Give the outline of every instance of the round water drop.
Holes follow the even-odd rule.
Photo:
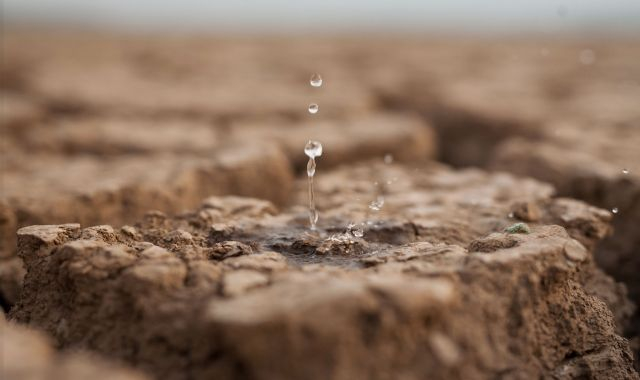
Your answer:
[[[616,207],[615,207],[611,209],[611,211],[613,214],[617,214],[619,211],[620,210]]]
[[[311,103],[308,108],[309,113],[314,114],[316,114],[319,110],[319,106],[315,103]]]
[[[310,85],[313,87],[319,87],[321,86],[323,82],[322,77],[317,73],[315,73],[311,76],[310,81]]]
[[[393,155],[389,154],[386,154],[384,157],[384,162],[385,164],[389,164],[393,163],[394,159]]]
[[[305,154],[310,158],[314,158],[318,157],[322,155],[323,150],[322,146],[320,142],[316,141],[309,140],[304,149]]]
[[[622,171],[623,174],[625,175],[629,174],[629,170],[627,168],[623,168]]]

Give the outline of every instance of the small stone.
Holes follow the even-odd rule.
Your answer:
[[[535,203],[529,202],[519,202],[511,206],[510,217],[514,217],[520,220],[531,222],[535,222],[540,220],[541,214],[539,207]]]
[[[132,226],[126,225],[122,227],[121,228],[121,232],[125,235],[129,237],[134,239],[138,239],[140,236],[136,228]]]
[[[581,243],[574,239],[566,243],[563,248],[564,253],[569,260],[580,262],[584,261],[587,257],[587,251],[585,247]]]
[[[452,366],[459,362],[461,358],[460,350],[457,345],[453,340],[447,336],[439,332],[435,332],[430,335],[429,342],[433,351],[435,355],[444,365],[448,366]]]

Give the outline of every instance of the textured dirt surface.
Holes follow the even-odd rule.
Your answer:
[[[354,371],[371,370],[386,378],[406,367],[433,367],[440,348],[470,359],[439,367],[438,377],[507,377],[610,378],[603,368],[615,367],[614,376],[625,378],[627,347],[617,335],[630,337],[637,355],[640,317],[624,297],[626,284],[632,303],[639,304],[640,240],[639,142],[640,50],[637,39],[595,40],[432,38],[363,39],[349,38],[220,38],[189,36],[135,36],[3,30],[0,72],[0,306],[8,311],[20,297],[25,267],[16,253],[16,231],[24,225],[78,223],[85,229],[70,233],[69,242],[105,240],[80,272],[59,272],[54,265],[77,262],[76,253],[59,256],[59,251],[88,252],[94,248],[61,248],[66,243],[53,237],[42,249],[43,257],[27,265],[46,275],[32,277],[25,299],[34,300],[34,289],[49,289],[49,280],[60,290],[41,292],[61,301],[21,302],[20,310],[37,316],[59,345],[88,347],[161,374],[165,364],[173,376],[182,377],[191,366],[199,377],[211,371],[237,377],[275,377],[315,368],[320,375],[348,378]],[[436,319],[427,306],[386,303],[372,284],[394,274],[400,283],[431,279],[451,281],[455,302],[443,301]],[[229,312],[253,318],[252,304],[261,311],[272,307],[247,297],[254,289],[286,296],[296,288],[319,295],[303,307],[325,316],[321,322],[293,311],[277,295],[269,318],[256,314],[248,333],[208,312],[210,299],[229,301]],[[307,163],[301,147],[311,138],[324,142],[316,183],[324,237],[304,236],[306,184],[297,180]],[[122,273],[147,261],[143,239],[168,250],[176,267],[140,268],[150,285],[129,285]],[[283,345],[294,358],[310,346],[317,362],[291,369],[267,350],[272,336],[290,336]],[[532,181],[470,170],[454,172],[424,161],[435,158],[457,167],[478,167],[546,181],[558,189]],[[521,243],[539,253],[504,265],[514,274],[509,278],[491,259],[519,249]],[[562,256],[553,242],[569,239],[550,225],[560,225],[595,256],[580,262],[582,250],[569,248]],[[117,336],[105,339],[104,315],[120,315],[134,307],[137,313],[115,323]],[[369,353],[358,364],[378,356],[392,360],[352,369],[347,358],[351,351]],[[532,234],[487,238],[520,221],[528,224]],[[346,326],[370,326],[352,330],[337,328],[325,300],[344,312]],[[354,304],[318,291],[318,283],[345,289]],[[102,265],[100,255],[107,255],[103,289],[87,279]],[[349,222],[364,228],[364,240],[343,234]],[[75,307],[87,314],[76,317],[71,338],[64,322]],[[415,354],[414,366],[394,361],[405,349]],[[308,86],[311,71],[324,75],[321,89]],[[119,269],[112,269],[110,251],[127,258]],[[465,260],[441,252],[427,244],[445,244]],[[200,330],[221,339],[202,343],[202,352],[194,353],[201,340]],[[229,195],[262,198],[271,204],[232,198],[204,198]],[[469,320],[449,320],[451,315],[461,315],[473,298]],[[413,327],[413,316],[440,322]],[[387,154],[392,161],[410,164],[404,168],[381,164]],[[171,315],[174,310],[193,325],[181,326]],[[317,115],[309,115],[306,108],[313,101],[321,106]],[[178,229],[207,239],[190,242]],[[226,329],[255,344],[242,346]],[[228,267],[235,260],[250,260],[248,267]],[[162,286],[164,274],[183,278]],[[279,330],[297,325],[298,336]],[[580,199],[611,213],[559,196]],[[569,269],[555,270],[567,257]],[[521,279],[532,272],[539,281]],[[431,343],[432,330],[443,335]],[[470,338],[472,325],[479,337]],[[158,362],[169,351],[167,363]]]
[[[6,321],[3,315],[0,315],[0,375],[1,379],[40,380],[44,379],[59,380],[83,380],[91,378],[110,380],[144,380],[149,378],[142,374],[122,367],[98,358],[93,354],[84,352],[60,353],[56,351],[50,340],[41,333]]]
[[[640,57],[640,52],[627,43],[592,42],[586,47],[545,45],[538,53],[526,44],[518,47],[503,45],[503,53],[509,55],[508,63],[479,65],[478,71],[461,72],[448,82],[432,81],[432,91],[424,91],[425,82],[413,82],[399,88],[391,88],[385,96],[387,104],[399,110],[412,110],[422,114],[437,130],[442,161],[459,166],[479,166],[535,178],[551,183],[557,188],[559,195],[580,199],[603,208],[616,211],[613,234],[601,244],[596,253],[597,261],[606,271],[627,284],[633,300],[640,301],[640,275],[640,241],[637,233],[640,222],[640,149],[640,110],[637,105],[640,94],[640,70],[634,62]],[[585,64],[580,57],[587,50],[596,56],[592,63]],[[639,318],[630,334],[637,335],[640,330]],[[496,59],[496,54],[488,54],[487,58]]]
[[[280,212],[268,201],[234,197],[209,198],[197,210],[172,218],[157,212],[147,214],[138,224],[116,228],[105,226],[83,228],[76,224],[25,227],[18,232],[18,250],[28,270],[22,300],[11,310],[11,318],[49,332],[60,346],[90,349],[121,359],[162,378],[422,378],[428,371],[430,378],[548,377],[637,378],[628,342],[619,335],[632,310],[623,290],[594,265],[590,250],[608,231],[609,213],[572,200],[550,198],[552,188],[532,180],[519,180],[506,174],[488,175],[477,170],[456,172],[436,164],[415,169],[396,165],[372,163],[334,170],[317,182],[322,216],[318,233],[308,233],[304,208]],[[526,219],[530,234],[507,234],[503,229]],[[368,208],[370,194],[386,197],[379,212]],[[389,177],[382,190],[373,183]],[[358,224],[347,231],[349,220]]]

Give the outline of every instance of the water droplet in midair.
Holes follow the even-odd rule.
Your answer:
[[[323,82],[322,77],[317,73],[315,73],[311,76],[310,81],[310,85],[313,87],[319,87],[321,86]]]
[[[319,110],[319,106],[315,103],[311,103],[308,108],[309,113],[314,114],[316,114]]]
[[[316,164],[314,159],[310,159],[308,162],[307,168],[307,172],[309,177],[313,177],[315,174],[316,168]]]
[[[613,214],[617,214],[619,211],[620,210],[616,207],[615,207],[611,209],[611,211]]]
[[[323,152],[323,150],[322,146],[320,142],[316,141],[309,140],[304,149],[305,154],[310,158],[315,158],[321,156]]]
[[[386,154],[384,157],[384,162],[385,164],[389,164],[393,163],[394,159],[393,155],[389,154]]]
[[[373,211],[380,211],[384,205],[385,201],[384,197],[380,195],[373,201],[369,204],[369,209],[371,209]]]
[[[596,59],[596,56],[594,51],[590,49],[585,49],[580,52],[579,59],[579,61],[584,65],[590,65],[594,63]]]
[[[629,174],[629,170],[627,168],[623,168],[622,171],[623,174],[625,175]]]

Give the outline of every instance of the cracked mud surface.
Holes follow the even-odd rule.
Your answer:
[[[280,212],[268,201],[234,197],[208,198],[198,209],[173,218],[158,212],[149,213],[138,223],[120,228],[105,226],[82,228],[76,224],[25,227],[18,232],[18,251],[28,270],[22,300],[11,310],[11,318],[49,332],[60,346],[95,350],[163,378],[364,378],[419,378],[427,369],[433,378],[485,378],[503,374],[512,377],[587,377],[634,378],[632,355],[627,341],[619,335],[633,310],[623,289],[594,265],[590,249],[608,232],[609,213],[577,201],[550,198],[550,186],[504,174],[490,175],[477,170],[457,172],[436,164],[416,171],[403,166],[377,163],[338,169],[324,176],[318,187],[323,217],[317,234],[307,232],[305,210],[297,207]],[[370,193],[376,176],[395,178],[396,185],[385,191],[384,219],[367,216],[368,203],[353,199]],[[362,239],[343,231],[349,219],[367,218]],[[502,230],[521,218],[528,220],[530,234],[509,234]]]
[[[79,348],[120,360],[159,378],[423,378],[426,371],[436,378],[636,378],[630,348],[637,352],[640,317],[632,315],[640,297],[637,226],[640,222],[639,139],[640,50],[635,40],[588,41],[597,58],[591,66],[578,63],[583,41],[495,41],[450,39],[400,40],[275,40],[133,37],[9,31],[2,36],[0,152],[2,183],[0,202],[0,304],[13,320],[47,331],[57,348]],[[307,233],[306,184],[300,177],[307,162],[301,150],[308,139],[322,140],[325,152],[318,162],[317,183],[321,235]],[[326,83],[319,90],[307,87],[310,67],[322,73]],[[507,234],[505,228],[526,222],[530,234]],[[46,354],[46,363],[68,361],[64,353]],[[345,233],[350,222],[363,229],[363,238]],[[310,118],[305,108],[310,101],[320,104],[320,112]],[[85,375],[62,371],[59,375],[77,379]],[[385,154],[392,154],[393,165],[382,164]],[[453,169],[428,161],[435,159],[461,169]],[[94,366],[82,353],[76,362]],[[368,207],[383,198],[380,212]],[[20,353],[37,357],[40,348]]]

